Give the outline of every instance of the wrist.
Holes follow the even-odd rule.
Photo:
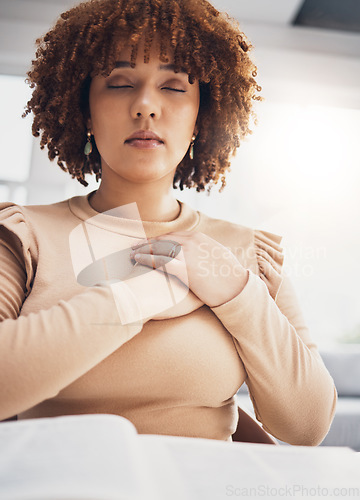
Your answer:
[[[217,297],[216,303],[212,304],[207,304],[210,308],[218,307],[232,300],[240,294],[245,287],[248,281],[249,277],[249,270],[244,268],[245,267],[241,266],[236,274],[236,278],[233,283],[230,283],[230,285],[225,292],[222,297]]]

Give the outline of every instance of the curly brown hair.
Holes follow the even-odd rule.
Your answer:
[[[144,62],[148,62],[150,48],[155,35],[160,38],[159,57],[162,62],[168,62],[167,52],[170,47],[174,54],[175,71],[186,70],[191,84],[198,78],[200,87],[200,106],[197,124],[199,130],[194,147],[194,161],[186,154],[178,166],[173,181],[173,188],[194,187],[199,191],[208,190],[221,179],[220,193],[225,186],[225,174],[230,168],[230,159],[235,153],[242,139],[251,132],[249,125],[253,109],[253,100],[261,100],[258,94],[261,90],[255,79],[257,70],[248,54],[251,47],[235,20],[217,10],[206,0],[88,0],[63,13],[53,28],[37,41],[37,51],[26,81],[34,90],[23,115],[34,113],[32,132],[35,137],[41,136],[40,148],[47,146],[50,161],[58,157],[57,164],[83,185],[88,186],[83,175],[95,173],[97,182],[101,175],[101,162],[99,153],[93,140],[93,153],[86,158],[83,152],[86,141],[86,122],[89,115],[89,90],[92,77],[99,75],[108,76],[115,66],[116,55],[125,45],[130,44],[132,49],[131,66],[135,66],[138,43],[145,36]]]

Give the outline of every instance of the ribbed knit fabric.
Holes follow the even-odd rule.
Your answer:
[[[88,413],[111,413],[121,415],[133,422],[139,433],[166,434],[229,440],[237,425],[236,392],[245,381],[248,385],[257,417],[266,430],[281,440],[294,444],[316,445],[326,436],[335,411],[336,393],[333,383],[308,332],[289,278],[282,274],[283,258],[280,236],[209,217],[179,201],[180,215],[171,222],[140,221],[134,204],[103,214],[92,210],[88,194],[53,204],[22,207],[9,202],[0,205],[0,420],[17,414],[19,419]],[[140,239],[176,231],[201,231],[230,249],[248,271],[249,277],[244,289],[230,301],[213,308],[206,306],[190,291],[183,300],[164,311],[163,319],[153,319],[142,325],[136,322],[136,306],[124,287],[95,286],[96,282],[116,276],[124,280],[133,267],[129,255],[132,244]]]

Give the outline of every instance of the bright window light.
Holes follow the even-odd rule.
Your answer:
[[[9,199],[10,189],[8,186],[0,184],[0,202],[4,201]]]
[[[254,133],[242,146],[232,164],[233,179],[229,184],[229,190],[234,189],[232,206],[238,206],[234,220],[242,220],[245,225],[261,229],[265,229],[284,236],[283,244],[286,255],[285,270],[292,280],[300,297],[305,316],[316,340],[320,342],[345,338],[352,332],[357,331],[360,342],[360,302],[358,288],[360,244],[359,222],[360,218],[360,164],[359,147],[360,109],[354,109],[271,102],[263,102],[258,107],[259,124]]]
[[[1,111],[0,132],[0,148],[2,156],[0,164],[0,180],[23,182],[28,178],[30,168],[32,144],[31,125],[31,120],[28,116],[26,119],[21,118],[25,106],[31,95],[31,91],[24,81],[24,77],[0,75],[0,107]]]

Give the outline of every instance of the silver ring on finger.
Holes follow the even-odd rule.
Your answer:
[[[181,248],[181,245],[177,243],[178,244],[173,245],[173,246],[170,251],[168,256],[171,258],[174,258],[177,254],[176,248],[180,246]]]

